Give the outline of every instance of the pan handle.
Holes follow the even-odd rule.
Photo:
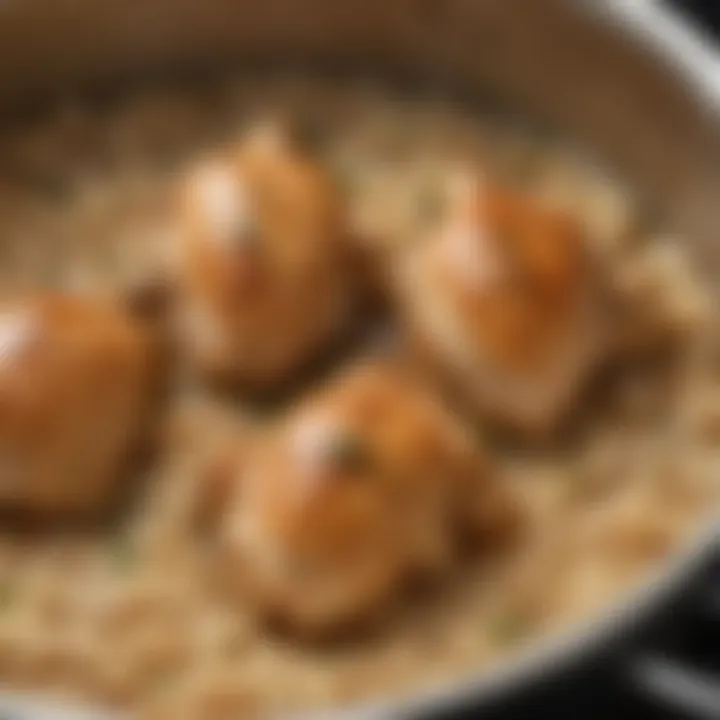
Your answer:
[[[663,649],[652,648],[653,629],[629,651],[629,661],[623,664],[621,671],[622,684],[627,687],[628,681],[633,695],[659,708],[670,711],[673,717],[677,716],[691,720],[720,720],[720,675],[716,668],[710,669],[697,667],[691,659],[684,657],[683,645],[686,631],[711,649],[720,623],[720,548],[716,545],[709,566],[698,582],[688,590],[690,598],[680,599],[679,603],[669,608],[659,620],[660,626],[675,625],[675,637],[681,641],[679,647],[672,642]]]

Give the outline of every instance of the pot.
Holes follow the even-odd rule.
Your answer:
[[[210,69],[231,63],[306,66],[309,72],[368,73],[414,85],[428,92],[455,93],[470,101],[491,99],[547,122],[587,145],[618,170],[665,212],[667,221],[687,237],[706,272],[717,279],[720,266],[720,60],[705,41],[674,14],[651,0],[371,0],[201,0],[105,0],[0,0],[0,109],[8,113],[51,100],[54,96],[148,77]],[[589,663],[635,635],[670,605],[719,551],[720,529],[715,521],[703,528],[636,592],[593,621],[574,627],[482,677],[460,678],[451,686],[419,690],[415,695],[392,703],[333,711],[332,718],[437,717],[476,711],[486,717],[511,697]],[[103,713],[69,710],[10,694],[0,697],[3,718],[58,718],[111,717]],[[720,690],[708,688],[701,707],[720,709]],[[636,677],[651,683],[660,676],[635,664]]]

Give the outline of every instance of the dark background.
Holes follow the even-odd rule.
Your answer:
[[[716,33],[720,33],[720,0],[676,0],[670,4],[681,7],[699,21],[704,23],[707,27],[713,29]]]

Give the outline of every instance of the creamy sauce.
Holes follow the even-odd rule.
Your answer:
[[[720,458],[716,443],[719,404],[697,402],[718,392],[718,382],[687,363],[681,373],[682,397],[670,398],[667,373],[627,372],[568,450],[503,454],[506,471],[532,508],[527,537],[515,555],[494,568],[467,566],[431,601],[411,605],[374,635],[328,652],[273,640],[241,609],[230,612],[213,589],[210,560],[195,534],[192,512],[197,465],[228,426],[228,416],[245,412],[221,398],[204,398],[195,406],[178,395],[173,415],[188,426],[180,437],[170,434],[157,466],[148,471],[143,498],[118,531],[95,537],[23,537],[0,531],[0,679],[8,685],[131,708],[154,718],[245,717],[259,713],[333,706],[401,694],[482,671],[543,635],[593,613],[623,596],[697,529],[719,498]],[[489,175],[522,186],[580,214],[599,249],[617,265],[644,264],[661,237],[643,228],[630,194],[570,149],[507,125],[427,101],[395,101],[391,93],[361,85],[339,89],[318,82],[267,79],[224,82],[202,92],[172,91],[129,98],[110,113],[76,106],[0,137],[0,284],[7,293],[40,286],[106,292],[118,289],[158,255],[165,232],[163,215],[176,173],[237,134],[249,120],[270,115],[312,117],[321,129],[323,154],[347,187],[356,225],[373,237],[380,255],[422,238],[429,224],[427,200],[461,162],[479,163]],[[228,233],[238,219],[227,207],[222,182],[213,181],[209,201]],[[0,355],[26,340],[24,326],[0,324]],[[660,287],[684,287],[689,297],[698,289],[676,262]]]

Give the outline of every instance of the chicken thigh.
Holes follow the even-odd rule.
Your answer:
[[[65,296],[42,295],[0,302],[0,506],[43,514],[93,510],[105,503],[116,489],[121,467],[138,442],[155,389],[157,366],[156,349],[148,329],[114,305]]]
[[[509,490],[501,484],[482,446],[434,399],[393,368],[375,361],[351,369],[295,409],[288,417],[226,465],[226,498],[221,525],[224,576],[237,578],[239,587],[265,612],[302,632],[325,632],[382,611],[411,578],[433,577],[451,567],[464,547],[490,547],[509,535],[517,520],[517,506]]]
[[[542,206],[537,201],[494,186],[475,176],[464,176],[451,188],[449,208],[441,228],[409,251],[398,266],[395,278],[398,300],[417,354],[438,379],[463,395],[474,409],[530,433],[546,433],[564,417],[595,366],[604,358],[608,344],[607,300],[599,261],[594,258],[580,228],[570,217]]]
[[[203,373],[261,391],[280,386],[329,345],[348,324],[354,295],[347,249],[344,210],[341,196],[325,169],[305,154],[286,130],[273,126],[260,126],[225,154],[201,163],[188,176],[180,210],[182,240],[179,257],[178,287],[182,345]]]

